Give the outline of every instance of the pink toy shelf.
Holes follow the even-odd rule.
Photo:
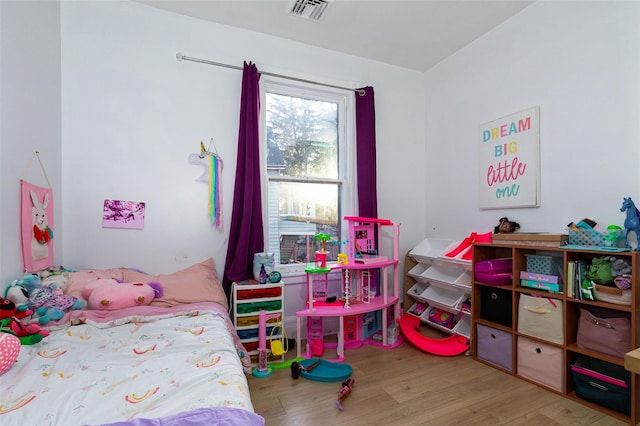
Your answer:
[[[399,225],[388,220],[350,216],[345,218],[348,224],[348,235],[346,259],[339,263],[327,263],[325,268],[315,264],[309,264],[305,270],[307,274],[307,300],[305,309],[296,312],[297,320],[297,356],[314,357],[323,356],[325,347],[336,348],[337,358],[332,360],[339,362],[344,361],[344,348],[357,348],[363,344],[369,344],[391,349],[403,342],[396,329],[395,320],[400,317],[399,278]],[[322,323],[323,317],[339,317],[339,328],[337,343],[324,345]],[[341,279],[341,297],[335,302],[326,302],[329,274],[339,272]],[[380,248],[376,244],[376,237],[380,239],[384,231],[383,227],[391,228],[393,240],[393,253],[388,256],[382,253]],[[301,344],[302,319],[306,319],[307,331],[306,345]],[[391,274],[393,282],[390,286],[388,279]]]

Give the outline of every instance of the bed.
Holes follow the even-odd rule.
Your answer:
[[[17,362],[0,377],[0,422],[3,426],[16,425],[96,425],[111,424],[139,426],[150,425],[214,425],[221,424],[264,425],[264,419],[253,411],[246,375],[251,371],[249,358],[235,332],[227,311],[227,302],[217,277],[213,260],[208,260],[173,274],[163,275],[150,275],[124,268],[99,271],[81,271],[71,273],[65,294],[78,295],[84,284],[96,277],[121,279],[125,281],[161,282],[165,294],[148,305],[111,311],[103,310],[71,311],[51,327],[49,336],[36,345],[22,346]]]

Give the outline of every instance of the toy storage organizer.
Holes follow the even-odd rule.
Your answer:
[[[638,326],[640,306],[640,252],[617,252],[613,255],[631,263],[632,286],[626,299],[581,300],[568,291],[571,286],[571,267],[575,262],[584,261],[590,264],[593,259],[612,254],[601,251],[570,247],[568,248],[496,243],[474,244],[473,269],[485,272],[489,261],[495,266],[509,258],[512,280],[498,283],[482,273],[473,275],[472,321],[472,347],[474,359],[526,380],[625,422],[635,425],[640,419],[640,375],[624,370],[624,354],[640,345],[640,330]],[[543,284],[555,284],[546,289]],[[532,286],[526,280],[538,283]],[[496,274],[505,273],[496,269]]]
[[[263,310],[272,317],[266,323],[266,350],[270,354],[270,339],[282,339],[282,331],[284,308],[284,302],[283,281],[276,283],[259,284],[233,283],[232,288],[232,304],[233,308],[232,317],[238,336],[251,357],[252,364],[256,365],[258,361],[259,331],[259,313]],[[271,361],[284,361],[284,355],[276,358],[270,355]],[[277,327],[274,333],[271,332]]]
[[[422,322],[434,328],[449,334],[458,334],[470,339],[471,335],[471,315],[470,311],[471,285],[471,262],[460,259],[449,258],[443,255],[460,243],[452,240],[427,238],[409,252],[407,256],[417,263],[406,273],[410,280],[405,282],[405,292],[410,298],[410,304],[405,304],[405,312],[419,317]]]
[[[403,342],[398,334],[395,319],[400,317],[398,254],[399,224],[395,224],[385,219],[378,219],[355,217],[345,217],[349,227],[349,242],[347,250],[349,260],[345,263],[327,264],[324,268],[313,265],[307,265],[307,300],[305,309],[296,312],[297,332],[296,342],[297,356],[312,357],[328,356],[325,349],[335,348],[336,356],[330,360],[340,362],[344,360],[344,350],[370,344],[391,349]],[[393,240],[393,255],[386,256],[375,244],[374,234],[382,236],[383,228],[391,229]],[[337,317],[339,325],[337,342],[326,343],[324,337],[323,321],[324,317]],[[328,273],[338,273],[342,280],[341,293],[336,301],[328,301],[327,289]],[[306,340],[303,345],[302,333],[303,321],[307,331]],[[389,275],[393,277],[392,283],[387,282]]]

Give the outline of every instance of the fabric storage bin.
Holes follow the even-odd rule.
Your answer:
[[[561,392],[563,387],[563,352],[561,348],[556,347],[519,336],[517,342],[517,375],[527,378],[537,383],[544,385]]]
[[[478,358],[513,372],[512,359],[512,334],[479,324],[477,324],[477,354]]]
[[[503,325],[508,327],[512,327],[512,298],[511,291],[507,290],[483,286],[480,291],[481,295],[480,306],[480,318]]]
[[[562,300],[542,297],[535,297],[524,294],[520,294],[518,309],[518,332],[524,334],[559,344],[564,344],[563,317],[563,304]]]
[[[631,408],[631,373],[627,371],[621,366],[609,363],[604,361],[581,355],[571,367],[572,376],[576,387],[576,396],[596,403],[600,405],[620,412],[630,416]]]
[[[625,354],[633,349],[631,346],[631,323],[629,314],[627,313],[594,306],[588,307],[580,307],[580,315],[578,323],[578,327],[576,343],[579,348],[592,350],[619,358],[623,359]]]

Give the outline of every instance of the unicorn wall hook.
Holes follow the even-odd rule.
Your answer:
[[[624,234],[626,247],[635,251],[640,251],[640,212],[636,207],[630,196],[629,198],[624,198],[620,211],[622,212],[626,212],[626,217],[624,222],[625,232]],[[629,234],[632,232],[633,236],[630,240]],[[632,246],[632,242],[636,243]]]

